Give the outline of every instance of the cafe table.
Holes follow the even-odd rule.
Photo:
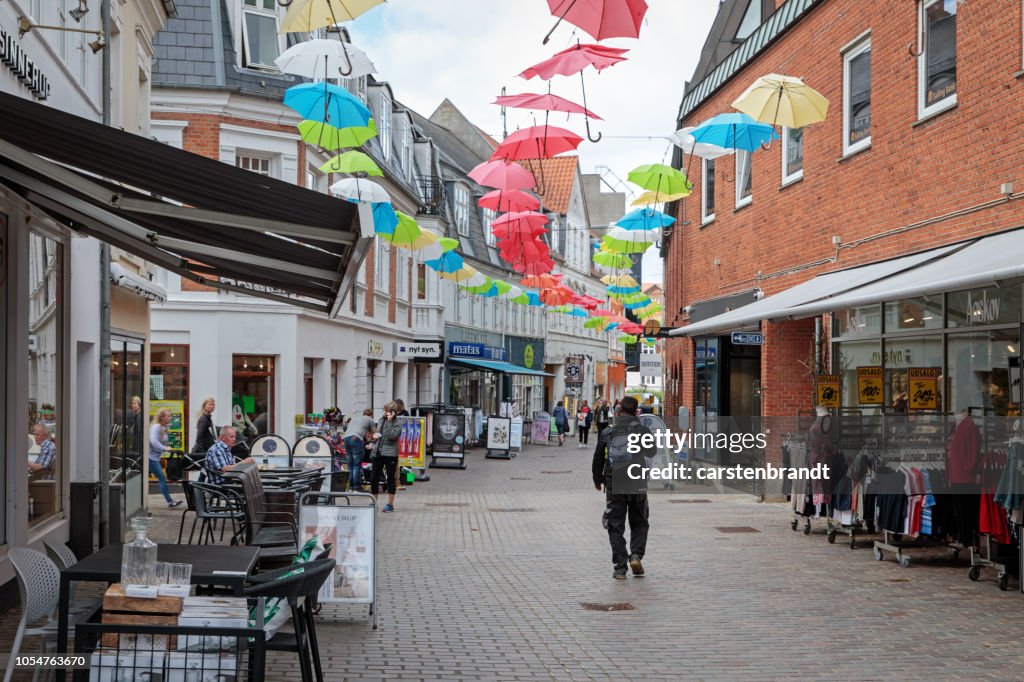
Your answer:
[[[256,564],[260,548],[246,546],[197,545],[157,544],[157,560],[172,563],[187,563],[192,565],[191,584],[230,588],[236,596],[242,596],[244,587]],[[111,544],[84,558],[72,566],[61,570],[58,615],[57,652],[67,652],[68,615],[71,582],[88,581],[112,583],[119,582],[121,572],[122,544]],[[58,680],[63,679],[63,671],[58,671]]]

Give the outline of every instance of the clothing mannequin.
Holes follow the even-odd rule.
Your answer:
[[[829,416],[829,409],[823,405],[819,405],[815,407],[816,415],[819,417]]]
[[[968,415],[967,409],[965,409],[955,415],[955,421],[958,426]]]

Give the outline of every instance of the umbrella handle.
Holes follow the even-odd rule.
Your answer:
[[[589,124],[589,116],[585,115],[586,134],[589,141],[596,144],[602,138],[602,134],[599,132],[596,138],[592,137]],[[585,88],[585,81],[582,70],[580,71],[581,89],[584,110],[587,108],[587,104]]]
[[[558,18],[556,22],[543,39],[542,44],[546,45],[549,41],[551,36],[574,5],[577,0],[571,0],[563,13]]]
[[[277,4],[282,7],[287,7],[291,5],[293,1],[294,0],[277,0]]]
[[[354,68],[348,55],[344,40],[340,40],[343,48],[343,54],[345,58],[346,64],[348,65],[348,69],[346,72],[343,68],[339,67],[339,74],[343,77],[347,77],[353,72]]]
[[[586,122],[586,132],[588,140],[593,143],[596,143],[600,141],[602,137],[602,133],[598,132],[596,138],[592,137],[589,124],[589,118]]]

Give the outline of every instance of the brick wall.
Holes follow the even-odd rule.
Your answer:
[[[831,101],[827,121],[807,128],[804,135],[804,178],[781,188],[781,144],[752,154],[753,202],[734,211],[735,165],[730,155],[716,161],[716,220],[702,229],[700,164],[691,163],[693,193],[680,203],[679,220],[666,254],[666,320],[669,325],[685,322],[676,312],[687,304],[760,286],[769,295],[830,270],[842,269],[1024,224],[1024,202],[1010,201],[838,251],[838,261],[779,278],[757,278],[837,255],[830,238],[836,234],[846,243],[999,199],[999,183],[1014,181],[1023,190],[1024,110],[1020,105],[1024,82],[1018,75],[1022,62],[1020,4],[969,2],[957,7],[958,106],[923,122],[917,121],[917,62],[906,49],[917,40],[917,3],[870,3],[834,0],[822,4],[690,115],[683,125],[695,125],[715,114],[731,111],[730,103],[758,76],[773,72],[799,76]],[[870,29],[872,42],[871,71],[872,143],[869,149],[842,159],[842,47]],[[772,368],[772,362],[788,362],[787,348],[771,346],[778,333],[801,348],[808,344],[793,336],[814,329],[805,322],[781,332],[767,323],[761,382],[767,387],[765,409],[789,409],[806,386],[793,367]],[[669,363],[680,362],[692,373],[692,358],[686,341],[669,342]],[[674,403],[692,404],[692,384],[689,375]]]

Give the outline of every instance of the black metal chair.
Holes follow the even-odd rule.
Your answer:
[[[193,493],[192,482],[186,478],[181,481],[181,484],[186,504],[186,509],[182,511],[182,515],[179,527],[179,532],[177,544],[181,544],[186,517],[189,512],[196,514],[196,508]],[[199,517],[195,517],[190,532],[190,536],[188,544],[192,544],[192,540]]]
[[[219,521],[223,523],[221,532],[222,541],[224,529],[229,521],[232,528],[231,544],[237,544],[243,532],[241,525],[245,520],[245,514],[244,505],[233,492],[212,484],[207,483],[191,482],[193,505],[195,509],[196,519],[203,521],[200,527],[199,544],[214,543],[213,531],[215,522]],[[193,538],[190,533],[190,545]]]

